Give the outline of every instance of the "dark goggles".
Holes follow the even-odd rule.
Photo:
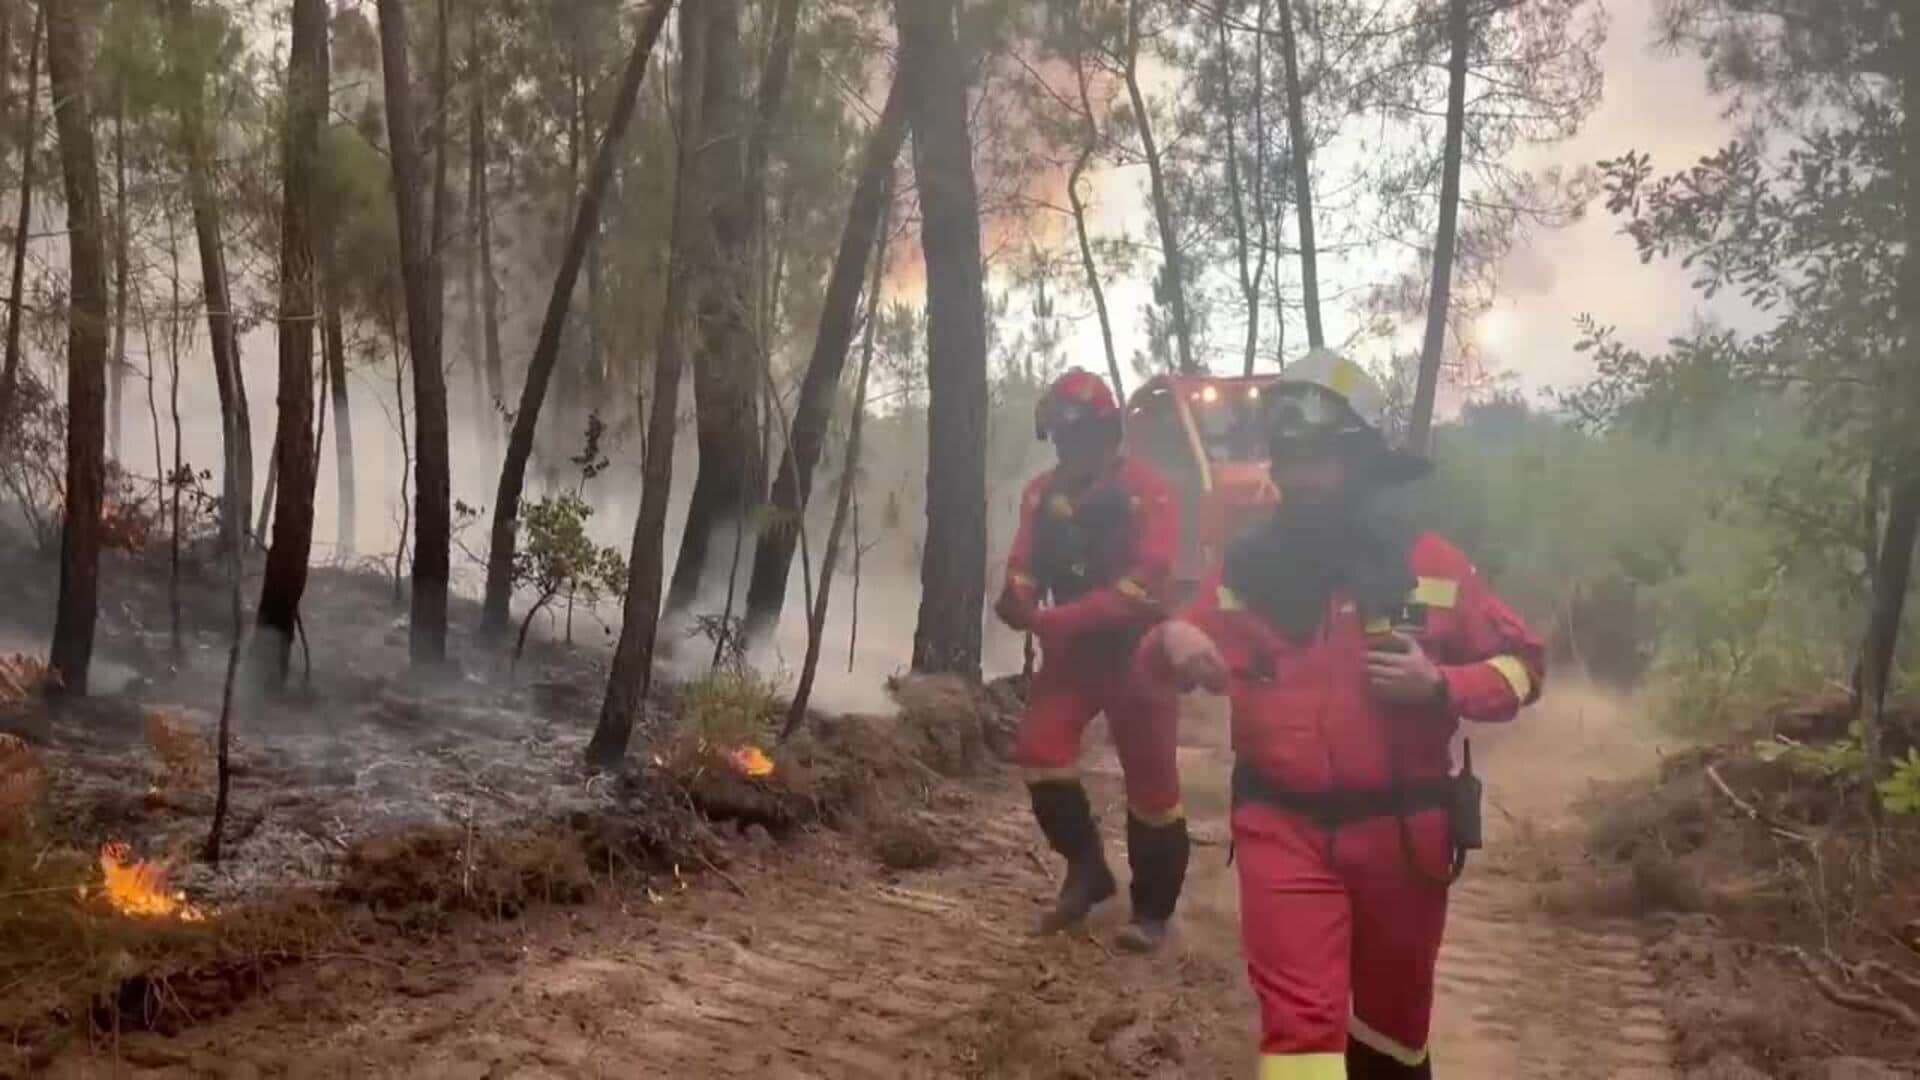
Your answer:
[[[1045,440],[1056,432],[1081,426],[1103,419],[1107,414],[1101,410],[1081,402],[1050,399],[1042,403],[1036,414],[1036,437]]]

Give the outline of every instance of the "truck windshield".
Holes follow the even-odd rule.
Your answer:
[[[1189,402],[1190,411],[1209,459],[1213,461],[1251,462],[1264,460],[1268,454],[1259,427],[1259,400],[1257,388],[1234,388],[1207,386],[1192,393]]]

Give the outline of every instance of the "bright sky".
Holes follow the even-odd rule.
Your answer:
[[[1502,267],[1499,302],[1479,328],[1490,367],[1514,373],[1528,392],[1576,383],[1587,373],[1587,358],[1573,350],[1576,316],[1586,312],[1615,327],[1627,343],[1652,349],[1685,328],[1702,307],[1683,273],[1671,265],[1643,266],[1617,222],[1597,199],[1582,222],[1561,230],[1538,233],[1517,247]],[[1675,56],[1656,49],[1653,0],[1608,0],[1609,36],[1603,52],[1605,95],[1576,139],[1555,146],[1524,148],[1521,163],[1537,166],[1590,164],[1632,149],[1651,153],[1657,171],[1680,169],[1729,140],[1733,128],[1721,117],[1722,103],[1709,97],[1702,67],[1691,55]],[[1153,236],[1145,168],[1108,172],[1099,185],[1101,229]],[[1142,310],[1151,293],[1149,266],[1132,278],[1109,283],[1109,299],[1123,361],[1146,337]],[[1090,318],[1075,323],[1068,347],[1074,362],[1098,369],[1103,364],[1097,326]],[[1338,341],[1352,325],[1348,312],[1337,306],[1325,310],[1329,341]],[[1323,276],[1351,280],[1385,274],[1323,261]],[[1304,334],[1290,329],[1289,355],[1304,347]],[[1741,313],[1721,311],[1721,317],[1739,321]]]

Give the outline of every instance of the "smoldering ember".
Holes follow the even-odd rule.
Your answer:
[[[1913,0],[826,0],[9,0],[0,19],[0,1076],[1528,1078],[1920,1078],[1920,656],[1909,603],[1920,507],[1920,4]]]

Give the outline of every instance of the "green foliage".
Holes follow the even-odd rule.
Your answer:
[[[579,494],[564,492],[544,497],[526,505],[519,521],[523,536],[516,554],[513,577],[516,586],[530,589],[546,600],[561,594],[589,602],[623,594],[627,572],[624,559],[616,548],[597,546],[588,534],[586,524],[594,510]]]
[[[1878,788],[1883,808],[1889,813],[1904,815],[1920,815],[1920,748],[1910,748],[1904,759],[1895,759],[1891,775],[1879,783]]]

